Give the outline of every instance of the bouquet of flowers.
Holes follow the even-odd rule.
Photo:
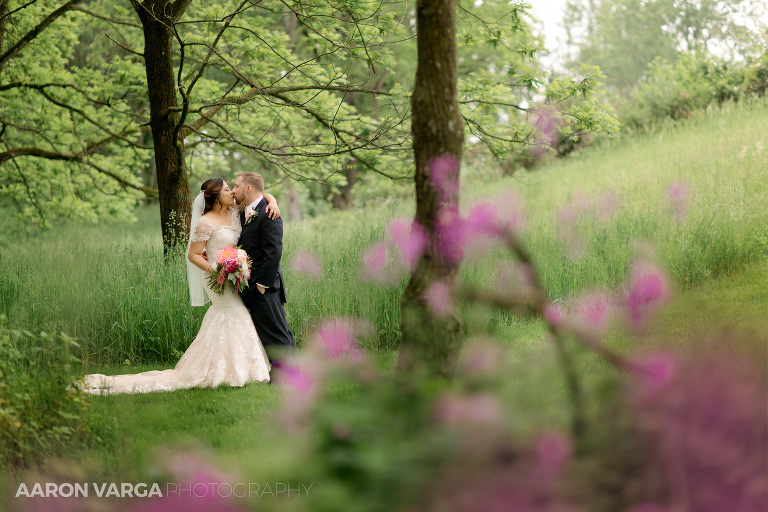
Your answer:
[[[221,295],[224,290],[225,283],[232,282],[236,296],[243,289],[248,286],[248,280],[250,276],[251,261],[246,252],[242,249],[235,247],[228,246],[216,252],[216,259],[217,263],[213,271],[210,272],[208,281],[212,290]]]

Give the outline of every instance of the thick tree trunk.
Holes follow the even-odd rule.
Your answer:
[[[145,43],[144,54],[150,109],[150,125],[153,137],[156,170],[160,204],[162,237],[165,252],[176,245],[185,242],[189,229],[191,201],[189,191],[189,186],[185,163],[183,142],[173,135],[179,119],[178,113],[174,110],[178,105],[173,60],[173,36],[172,27],[179,14],[174,19],[174,10],[169,0],[147,0],[143,4],[133,3],[143,26]]]
[[[458,280],[460,263],[445,258],[438,249],[436,230],[440,215],[455,218],[458,214],[458,181],[463,142],[463,126],[457,99],[457,61],[456,18],[457,0],[417,0],[417,25],[418,63],[412,98],[412,128],[416,167],[415,178],[417,207],[415,220],[423,226],[430,238],[430,242],[412,274],[411,279],[401,299],[401,327],[403,335],[398,364],[399,370],[410,372],[423,369],[432,374],[449,377],[453,374],[461,338],[461,325],[459,316],[453,306],[448,314],[441,316],[434,314],[427,303],[425,295],[433,284],[438,281],[453,288]],[[447,187],[452,193],[440,195],[430,180],[431,165],[435,158],[446,156],[455,163],[443,178],[448,180]]]

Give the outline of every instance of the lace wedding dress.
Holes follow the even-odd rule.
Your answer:
[[[113,376],[90,374],[84,377],[84,391],[94,394],[107,393],[141,393],[201,387],[211,388],[223,384],[242,386],[249,382],[266,382],[270,380],[268,359],[252,322],[251,316],[239,297],[229,288],[220,296],[206,287],[206,292],[212,303],[205,315],[197,336],[173,369]],[[215,265],[216,251],[227,246],[235,246],[241,230],[239,213],[231,207],[232,221],[227,227],[213,224],[203,216],[194,227],[191,237],[192,242],[206,241],[205,249],[210,262]]]

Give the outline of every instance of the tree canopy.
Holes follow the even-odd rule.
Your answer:
[[[313,183],[338,194],[362,176],[372,195],[389,190],[384,183],[412,183],[414,171],[410,121],[410,99],[415,59],[416,13],[408,4],[397,0],[344,2],[275,0],[197,1],[1,0],[0,15],[0,195],[13,202],[25,222],[43,223],[60,218],[128,218],[139,199],[159,196],[164,239],[167,247],[185,234],[191,187],[210,174],[230,176],[240,170],[257,170],[269,177],[269,187],[311,189]],[[556,79],[537,66],[536,55],[543,45],[533,37],[526,3],[490,0],[483,3],[460,2],[457,7],[458,101],[468,144],[502,160],[532,144],[543,144],[536,126],[545,110],[565,119],[565,138],[596,130],[614,132],[618,126],[592,96],[602,77],[596,68],[585,67]]]

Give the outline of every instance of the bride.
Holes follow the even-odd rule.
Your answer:
[[[90,374],[84,377],[84,391],[92,394],[107,393],[141,393],[201,387],[213,388],[219,385],[242,386],[249,382],[269,382],[271,368],[247,308],[229,287],[220,296],[203,284],[208,271],[215,267],[217,251],[227,246],[235,246],[242,228],[240,218],[232,193],[223,178],[212,178],[202,184],[200,193],[194,201],[191,224],[192,228],[187,252],[191,305],[204,306],[206,294],[212,304],[206,313],[197,336],[173,369],[113,376]],[[279,218],[279,210],[273,195],[264,193],[270,218]]]

